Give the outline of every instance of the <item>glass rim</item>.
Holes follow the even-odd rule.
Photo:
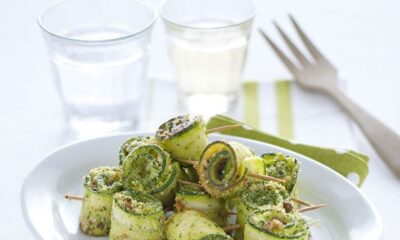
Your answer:
[[[205,30],[209,31],[210,30],[219,30],[231,28],[241,25],[249,21],[253,20],[256,15],[256,9],[253,0],[248,1],[252,4],[253,8],[252,12],[246,17],[244,19],[234,23],[225,26],[211,27],[197,27],[178,23],[166,17],[163,13],[164,13],[163,9],[168,0],[164,0],[159,9],[159,14],[163,20],[167,23],[177,27],[184,28],[192,30],[200,31]]]
[[[64,36],[55,32],[50,30],[43,22],[43,17],[46,12],[59,5],[67,1],[59,1],[47,7],[38,14],[37,19],[37,23],[42,30],[47,33],[55,37],[69,41],[80,43],[84,43],[93,44],[98,43],[100,44],[105,43],[109,43],[121,41],[137,36],[145,32],[151,28],[155,23],[157,19],[157,11],[155,7],[152,3],[147,0],[133,0],[131,1],[139,2],[143,3],[146,7],[148,7],[153,14],[151,21],[140,30],[125,34],[122,36],[108,39],[96,40],[87,40]]]

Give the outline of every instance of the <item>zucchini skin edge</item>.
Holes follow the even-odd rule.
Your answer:
[[[307,222],[302,218],[299,219],[302,224],[304,224],[304,229],[302,229],[300,233],[297,233],[297,235],[287,236],[278,236],[271,232],[265,229],[261,229],[253,224],[251,223],[250,219],[258,214],[262,214],[264,212],[262,211],[258,211],[254,213],[247,217],[246,223],[244,231],[244,239],[242,240],[251,240],[255,239],[260,240],[309,240],[310,235],[309,226]],[[291,224],[290,227],[294,227],[294,224],[298,223],[300,223],[296,221],[296,222]],[[269,209],[271,210],[266,210],[269,211],[278,211],[275,209]],[[299,214],[294,212],[295,213],[288,213],[291,214]],[[297,216],[300,217],[300,215]]]
[[[163,229],[164,213],[162,208],[158,211],[148,214],[138,214],[130,213],[126,211],[113,199],[111,215],[111,228],[109,238],[111,240],[153,240],[163,240]],[[154,199],[153,197],[150,198]]]
[[[171,119],[166,122],[160,126],[156,133],[156,139],[157,143],[170,153],[173,158],[185,160],[198,160],[200,157],[202,152],[206,146],[208,142],[208,138],[206,132],[206,127],[204,121],[199,117],[195,117],[189,125],[183,128],[178,131],[171,133],[171,136],[166,137],[160,136],[162,131],[166,131],[165,126],[176,119],[176,118]]]
[[[111,226],[111,217],[112,201],[112,197],[113,193],[100,193],[92,191],[86,187],[84,189],[84,198],[82,202],[81,211],[79,219],[79,224],[81,231],[88,235],[93,236],[105,236],[109,233]]]

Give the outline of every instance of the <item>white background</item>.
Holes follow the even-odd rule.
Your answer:
[[[273,38],[278,39],[271,23],[272,18],[276,20],[287,29],[291,29],[286,15],[292,12],[311,37],[340,71],[342,78],[346,80],[347,90],[353,99],[391,127],[400,133],[400,0],[339,0],[333,1],[301,0],[258,0],[256,22],[251,42],[248,63],[245,73],[246,78],[268,81],[289,76],[284,68],[265,44],[255,30],[260,26],[270,33]],[[54,0],[0,0],[0,156],[1,160],[0,175],[0,214],[0,239],[32,239],[31,234],[24,224],[20,209],[19,193],[23,178],[46,153],[55,148],[70,141],[67,136],[60,103],[51,78],[43,42],[36,21],[37,14]],[[399,239],[400,233],[398,218],[400,211],[400,183],[376,155],[361,136],[356,134],[359,150],[371,156],[370,175],[362,189],[375,205],[384,223],[384,239]],[[154,28],[152,55],[149,76],[157,76],[171,73],[166,52],[164,34],[160,20]],[[293,30],[289,35],[294,36]]]

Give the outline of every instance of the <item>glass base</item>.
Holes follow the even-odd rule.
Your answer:
[[[90,118],[70,117],[68,121],[73,135],[78,139],[95,137],[107,135],[111,133],[115,133],[134,130],[137,126],[137,119],[126,121],[105,121],[101,118],[96,118],[94,117]]]
[[[222,114],[227,112],[231,109],[236,105],[237,98],[237,94],[188,94],[181,96],[181,101],[188,112],[192,114],[201,115],[207,119],[216,114]]]

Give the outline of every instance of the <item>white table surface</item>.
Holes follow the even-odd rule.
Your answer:
[[[0,0],[0,154],[1,158],[0,179],[1,198],[0,203],[0,239],[33,239],[22,218],[20,203],[20,190],[23,179],[44,155],[55,148],[73,140],[67,134],[60,103],[51,78],[43,42],[35,20],[39,10],[56,1],[52,0],[16,0],[10,1]],[[353,99],[391,127],[400,132],[400,99],[399,95],[400,83],[400,0],[352,0],[323,1],[313,0],[293,1],[285,0],[276,1],[256,0],[258,11],[255,26],[261,26],[278,40],[270,20],[275,19],[288,29],[290,27],[286,14],[291,13],[295,15],[307,32],[340,70],[341,76],[346,79],[347,91]],[[400,213],[400,180],[395,177],[383,163],[359,133],[355,137],[358,150],[371,156],[369,176],[362,189],[375,205],[382,219],[384,226],[384,239],[399,239],[400,229],[397,217]],[[284,68],[254,30],[253,32],[245,77],[262,81],[270,81],[274,79],[289,76]],[[152,57],[149,72],[150,77],[170,74],[163,30],[160,20],[154,30]],[[289,35],[294,36],[292,30]],[[338,143],[343,140],[337,139]]]

